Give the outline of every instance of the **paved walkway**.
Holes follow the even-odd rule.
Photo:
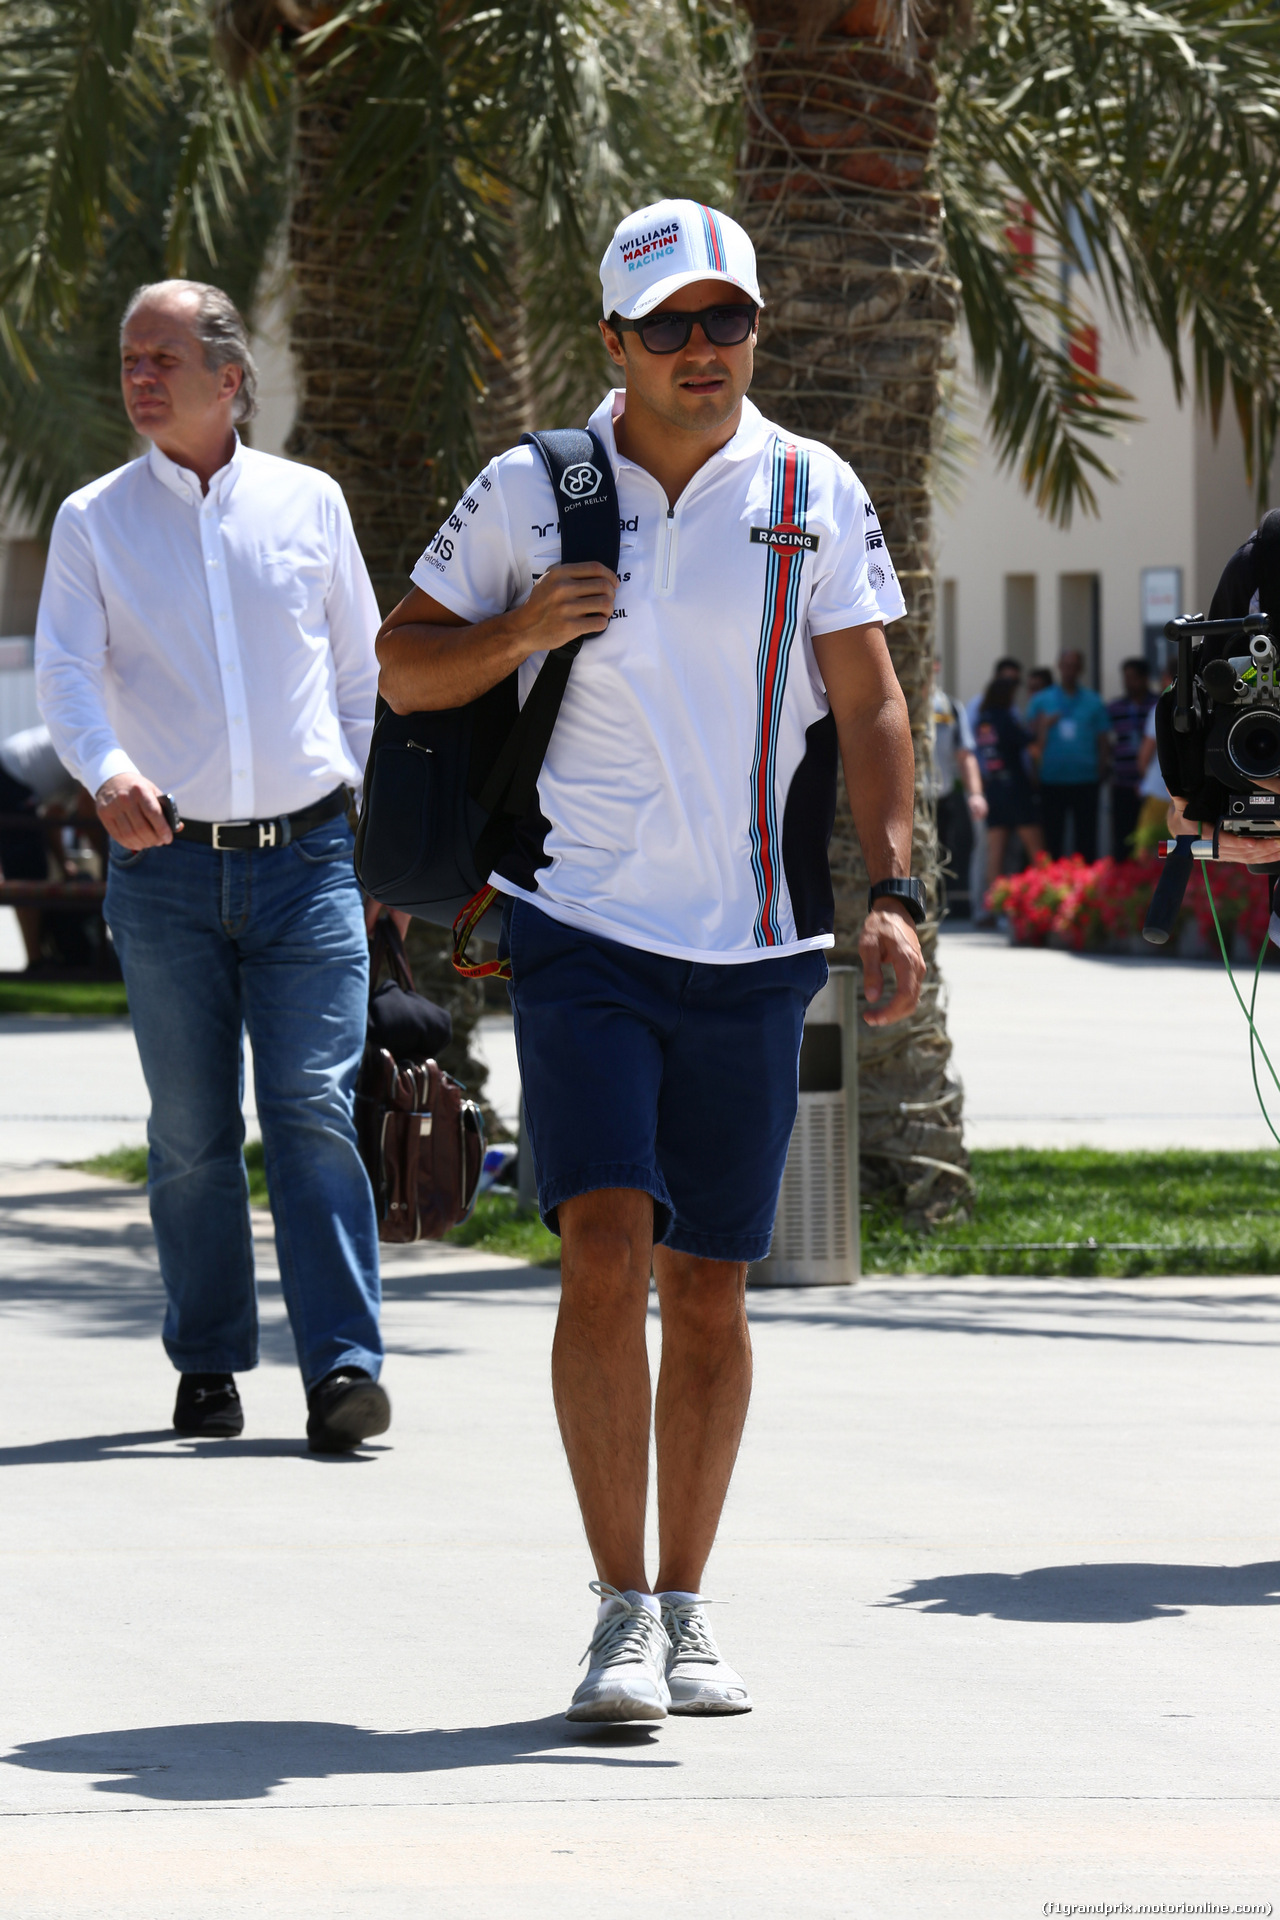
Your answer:
[[[143,1200],[132,1191],[60,1172],[0,1176],[0,1302],[7,1350],[0,1480],[0,1643],[6,1651],[0,1746],[0,1913],[15,1920],[538,1920],[949,1915],[995,1920],[1040,1914],[1048,1901],[1270,1901],[1280,1896],[1276,1381],[1280,1351],[1280,1282],[875,1282],[847,1291],[753,1295],[758,1386],[739,1476],[708,1582],[723,1640],[756,1694],[750,1718],[618,1732],[572,1729],[561,1717],[590,1628],[586,1560],[546,1383],[555,1291],[550,1275],[448,1249],[406,1250],[386,1262],[393,1430],[362,1459],[309,1458],[266,1222],[261,1222],[265,1364],[243,1381],[249,1428],[239,1443],[182,1443],[166,1429],[173,1381],[155,1335],[161,1299]]]
[[[1258,1109],[1250,1074],[1248,1030],[1221,963],[1072,954],[1050,949],[1015,949],[996,933],[948,932],[939,942],[955,1068],[964,1082],[966,1135],[970,1147],[1093,1145],[1110,1149],[1192,1147],[1250,1148],[1274,1145]],[[1257,1019],[1264,1043],[1280,1067],[1280,980],[1270,968],[1262,981]],[[1269,1106],[1280,1128],[1280,1095],[1273,1090]],[[1237,975],[1248,995],[1247,969]]]

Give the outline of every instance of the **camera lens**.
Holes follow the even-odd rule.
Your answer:
[[[1280,777],[1280,714],[1267,709],[1240,715],[1231,728],[1226,743],[1228,756],[1239,772],[1251,781]]]

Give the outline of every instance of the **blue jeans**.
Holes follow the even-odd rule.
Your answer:
[[[124,973],[134,1030],[150,1095],[148,1190],[167,1302],[163,1344],[181,1372],[242,1372],[258,1363],[258,1313],[243,1145],[243,1031],[247,1026],[254,1053],[256,1094],[284,1295],[306,1389],[340,1365],[356,1365],[377,1377],[382,1355],[377,1231],[371,1189],[357,1150],[352,1097],[366,1026],[368,952],[348,824],[339,816],[284,848],[232,853],[181,842],[132,854],[111,843],[105,912]]]

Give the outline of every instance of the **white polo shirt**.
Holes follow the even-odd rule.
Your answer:
[[[693,962],[744,962],[833,944],[833,910],[827,851],[835,800],[836,731],[812,648],[812,635],[898,618],[906,609],[873,506],[851,468],[820,443],[787,435],[745,400],[739,431],[696,474],[672,508],[656,478],[617,453],[612,423],[626,401],[622,389],[608,395],[590,421],[615,468],[621,525],[620,586],[609,628],[576,656],[537,789],[542,819],[529,821],[491,878],[495,889],[530,901],[557,920],[629,946]],[[413,569],[412,580],[441,604],[473,624],[524,602],[540,575],[561,559],[554,497],[538,450],[522,445],[489,463]],[[520,671],[522,701],[546,655],[537,654]]]

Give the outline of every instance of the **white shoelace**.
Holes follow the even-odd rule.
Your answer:
[[[659,1651],[654,1637],[659,1634],[665,1643],[668,1637],[661,1621],[645,1608],[631,1602],[618,1590],[606,1582],[590,1582],[591,1590],[603,1599],[613,1599],[621,1604],[598,1623],[588,1648],[579,1662],[580,1667],[591,1659],[593,1666],[603,1667],[615,1664],[641,1664],[652,1661],[661,1669],[665,1659],[665,1647]]]
[[[663,1608],[665,1626],[668,1618],[674,1622],[674,1630],[667,1628],[677,1660],[687,1659],[719,1664],[722,1657],[712,1635],[703,1611],[704,1602],[667,1602]]]

